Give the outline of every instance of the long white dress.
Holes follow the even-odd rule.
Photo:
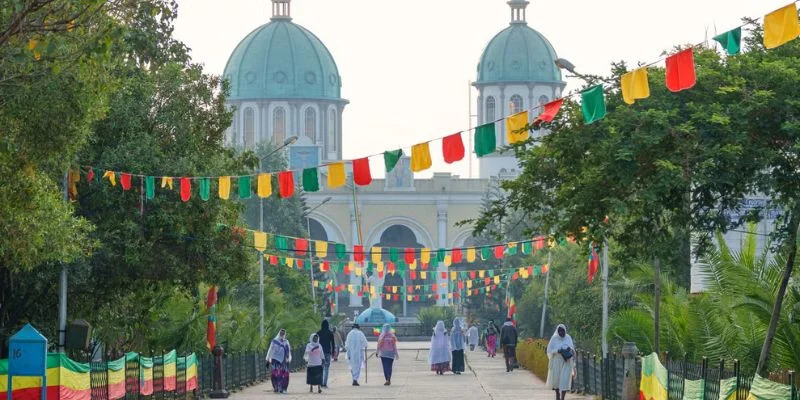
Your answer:
[[[365,349],[367,348],[368,344],[367,340],[363,332],[359,329],[354,328],[348,333],[345,346],[347,351],[348,363],[350,367],[353,380],[358,381],[360,376],[360,372],[365,360]]]
[[[479,341],[479,332],[477,327],[476,326],[472,326],[468,331],[468,344],[471,346],[477,346]]]
[[[558,336],[558,328],[562,328],[566,331],[566,326],[559,324],[547,347],[547,353],[549,360],[547,381],[546,382],[547,387],[554,390],[567,391],[571,390],[572,377],[572,373],[575,367],[575,358],[574,356],[568,360],[564,360],[563,356],[557,351],[568,347],[573,350],[573,355],[575,350],[575,346],[571,337],[567,333],[564,337]]]

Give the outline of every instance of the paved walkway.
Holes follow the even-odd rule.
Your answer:
[[[461,375],[447,374],[439,377],[429,370],[427,359],[429,343],[419,342],[401,343],[400,360],[395,362],[392,383],[389,387],[383,386],[384,382],[380,360],[373,357],[369,359],[368,372],[368,383],[365,383],[365,371],[362,371],[360,388],[351,386],[352,380],[346,364],[342,360],[332,363],[328,389],[324,389],[322,394],[308,393],[308,388],[305,384],[305,372],[293,373],[290,378],[289,394],[285,395],[274,394],[269,382],[232,394],[231,399],[248,400],[271,398],[282,399],[309,399],[325,397],[331,399],[403,399],[422,400],[422,398],[439,400],[452,399],[487,399],[498,400],[503,399],[550,400],[555,398],[554,392],[545,388],[543,382],[527,370],[516,370],[510,373],[505,372],[504,361],[500,355],[493,359],[486,357],[486,353],[481,351],[467,352],[467,371]],[[576,395],[568,395],[567,399],[585,399]],[[371,342],[369,347],[374,348],[375,343]]]

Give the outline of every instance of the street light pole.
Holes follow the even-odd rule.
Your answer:
[[[548,271],[545,278],[544,298],[543,302],[541,319],[540,324],[540,337],[544,338],[544,331],[546,315],[546,311],[548,298],[549,285],[551,265],[551,259],[552,249],[549,249],[548,252],[548,260],[547,258]]]
[[[63,262],[61,264],[60,278],[59,309],[58,313],[59,321],[59,328],[58,351],[65,352],[66,334],[67,306],[67,264]],[[69,172],[65,172],[63,180],[63,198],[65,203],[69,203],[68,186],[68,180]]]
[[[314,280],[312,258],[310,248],[310,243],[312,239],[310,229],[310,214],[317,209],[332,200],[332,197],[328,196],[321,203],[307,211],[305,214],[307,225],[307,230],[309,245],[307,248],[309,268],[310,282],[312,296],[313,308],[315,314],[317,310],[316,295],[314,285]]]
[[[264,317],[265,319],[264,298],[264,253],[259,254],[259,335],[262,339],[265,335]],[[263,160],[266,160],[267,158],[281,150],[287,146],[292,144],[297,141],[297,136],[291,136],[285,140],[283,144],[272,151],[262,158],[259,158],[259,173],[263,172]],[[264,232],[264,198],[260,197],[259,204],[259,231]]]

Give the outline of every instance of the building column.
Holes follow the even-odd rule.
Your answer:
[[[351,272],[349,282],[354,288],[354,293],[350,293],[350,307],[363,307],[362,297],[358,296],[356,288],[362,284],[362,280],[361,277],[357,277],[354,272]],[[359,244],[359,240],[357,220],[354,208],[350,213],[351,236],[351,241],[352,245]]]
[[[437,209],[437,225],[438,247],[441,248],[447,248],[447,222],[448,218],[447,209],[447,203],[443,201],[439,200],[436,205]],[[447,296],[449,292],[449,273],[448,269],[443,262],[439,262],[437,269],[437,292],[439,295],[438,306],[445,306],[449,304]],[[448,275],[443,280],[440,273],[444,272]],[[445,288],[441,287],[444,282]]]
[[[507,114],[507,107],[505,93],[505,86],[500,86],[499,89],[500,89],[499,114],[499,118],[505,118]],[[499,132],[500,133],[498,143],[501,146],[505,146],[506,142],[505,123],[500,123],[500,127]]]
[[[477,125],[479,126],[485,123],[484,120],[485,116],[484,107],[484,101],[482,93],[482,89],[478,89],[479,93],[477,97],[477,107],[476,111],[477,117]]]

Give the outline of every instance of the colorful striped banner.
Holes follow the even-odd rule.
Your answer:
[[[164,387],[164,391],[168,392],[172,392],[176,390],[176,381],[177,359],[176,351],[173,350],[168,353],[163,355],[163,365]]]
[[[108,362],[107,366],[108,374],[108,396],[109,400],[116,400],[124,397],[126,393],[125,374],[126,357],[119,358],[121,359]]]
[[[179,358],[177,362],[179,368],[184,367],[185,369],[186,392],[189,392],[198,388],[197,361],[197,357],[195,353],[193,353],[185,357]]]
[[[667,370],[660,362],[656,353],[653,353],[642,358],[642,367],[640,387],[640,400],[667,400],[668,396],[667,389],[667,382],[668,374]]]
[[[89,400],[91,395],[90,384],[90,364],[78,363],[71,360],[65,355],[61,353],[49,353],[47,357],[47,399],[52,400]],[[13,385],[12,399],[17,400],[39,400],[41,396],[41,377],[13,377],[12,387]],[[8,385],[8,360],[0,360],[0,399],[7,399]]]

